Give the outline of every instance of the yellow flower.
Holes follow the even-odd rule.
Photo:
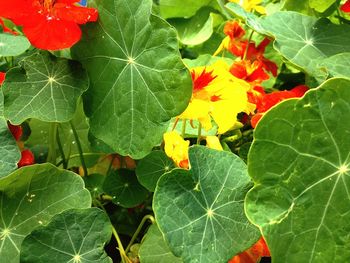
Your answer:
[[[221,144],[220,141],[217,136],[206,136],[207,147],[213,149],[220,150],[222,151],[223,149]]]
[[[266,14],[266,11],[264,7],[258,4],[261,4],[262,0],[230,0],[228,1],[236,3],[240,5],[248,12],[252,12],[252,10],[254,10],[261,14]]]
[[[202,127],[208,130],[212,128],[211,119],[212,118],[218,126],[218,133],[221,134],[226,132],[234,125],[237,120],[237,114],[241,112],[246,111],[248,107],[247,92],[250,88],[248,83],[233,76],[229,71],[229,67],[223,60],[219,60],[211,66],[205,67],[197,67],[192,70],[193,86],[193,93],[191,101],[187,108],[179,117],[181,119],[197,120],[201,123]]]
[[[164,148],[165,152],[169,158],[171,158],[176,164],[179,167],[188,169],[189,168],[188,153],[189,143],[191,143],[187,140],[185,141],[176,131],[172,131],[170,132],[166,132],[163,136],[165,145]]]

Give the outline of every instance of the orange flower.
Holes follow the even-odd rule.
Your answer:
[[[263,237],[261,237],[252,247],[236,256],[231,259],[228,263],[257,263],[260,259],[262,257],[270,257],[270,253],[267,245]]]
[[[350,13],[350,0],[346,1],[341,7],[340,10],[347,13]]]

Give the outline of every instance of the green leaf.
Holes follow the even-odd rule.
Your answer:
[[[148,192],[145,188],[140,185],[134,172],[130,170],[125,169],[121,169],[107,175],[103,184],[103,189],[105,193],[113,197],[112,202],[123,207],[129,208],[134,207],[142,203],[148,196]]]
[[[338,25],[332,24],[329,20],[324,18],[318,19],[300,14],[295,12],[278,12],[263,18],[259,21],[267,33],[275,38],[274,47],[278,51],[291,62],[303,69],[309,74],[314,76],[320,80],[324,80],[327,73],[318,68],[318,62],[333,55],[345,52],[350,52],[350,33],[349,35],[350,25]]]
[[[25,52],[31,45],[27,38],[23,36],[17,36],[5,33],[0,33],[0,57],[3,56],[17,56]]]
[[[160,13],[163,18],[180,17],[190,17],[196,14],[197,11],[201,8],[207,6],[215,6],[215,1],[209,0],[200,0],[202,1],[194,0],[159,0]]]
[[[92,197],[93,199],[101,194],[103,194],[103,183],[106,177],[105,175],[95,173],[93,174],[89,174],[88,176],[84,176],[83,178],[85,183],[85,187],[89,190]]]
[[[24,167],[14,172],[8,176],[0,180],[0,257],[3,262],[10,263],[18,263],[21,244],[26,235],[38,226],[47,224],[53,216],[71,208],[88,208],[91,204],[91,199],[88,190],[84,189],[83,180],[77,175],[69,171],[59,169],[50,164],[43,164]]]
[[[324,68],[331,76],[336,77],[350,78],[350,70],[349,72],[350,64],[350,53],[342,53],[335,55],[323,60],[319,65],[320,67],[324,67]]]
[[[58,58],[54,57],[47,52],[37,52],[19,62],[19,66],[7,71],[6,80],[1,88],[4,94],[4,111],[5,117],[15,124],[19,124],[29,118],[35,118],[43,121],[52,122],[63,122],[71,120],[76,110],[77,101],[82,94],[88,87],[88,80],[87,75],[78,62]]]
[[[81,41],[72,48],[73,56],[79,59],[88,71],[91,81],[91,85],[85,97],[85,109],[90,121],[91,131],[94,136],[112,147],[114,151],[124,156],[129,155],[136,159],[140,159],[149,153],[153,147],[161,142],[163,133],[166,129],[168,120],[179,114],[186,108],[192,93],[190,74],[181,61],[177,41],[176,32],[164,20],[151,14],[152,0],[96,0],[94,5],[99,11],[99,22],[86,25],[84,30],[85,34]]]
[[[188,19],[184,18],[179,18],[169,19],[168,22],[175,27],[178,33],[179,39],[182,44],[187,45],[197,45],[202,43],[209,39],[213,32],[214,14],[210,13],[210,9],[202,8],[195,15]]]
[[[309,3],[310,7],[314,9],[318,12],[322,13],[324,12],[336,2],[336,0],[309,0]]]
[[[314,10],[310,7],[309,0],[284,0],[283,9],[283,10],[292,11],[298,12],[306,15],[310,15],[310,16],[314,15]]]
[[[190,147],[189,155],[191,170],[175,169],[171,172],[165,174],[159,179],[154,196],[153,207],[158,225],[175,256],[181,257],[186,262],[226,262],[234,255],[250,247],[260,237],[257,229],[249,223],[244,213],[243,203],[245,195],[251,186],[246,166],[242,160],[230,152],[218,151],[201,146]]]
[[[89,208],[87,209],[72,209],[64,212],[53,217],[48,225],[39,227],[29,234],[23,241],[20,255],[21,263],[43,263],[52,262],[53,258],[56,262],[89,263],[111,263],[112,259],[108,257],[103,248],[110,238],[112,234],[112,227],[108,217],[104,212],[96,208]]]
[[[182,263],[181,258],[175,257],[171,252],[162,235],[162,234],[156,224],[152,224],[148,230],[140,247],[139,252],[140,263],[153,263],[157,262],[168,263]]]
[[[158,180],[164,173],[168,172],[174,168],[175,168],[173,161],[169,158],[167,156],[163,151],[157,150],[159,151],[153,151],[148,155],[138,162],[136,169],[136,173],[138,181],[147,189],[152,192],[154,192]]]
[[[251,221],[260,227],[267,242],[274,262],[322,262],[347,262],[350,258],[350,228],[349,224],[350,216],[350,143],[349,139],[350,129],[350,80],[342,79],[330,79],[317,89],[311,90],[301,99],[288,100],[271,109],[260,121],[255,130],[255,138],[248,156],[249,172],[255,184],[254,188],[246,196],[246,212]]]
[[[2,117],[0,115],[0,178],[5,176],[17,168],[17,164],[21,157],[21,153],[20,152],[17,144],[13,136],[9,130],[7,125],[7,121]]]

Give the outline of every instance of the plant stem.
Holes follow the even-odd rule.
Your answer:
[[[128,252],[134,242],[141,230],[143,226],[147,220],[150,220],[153,225],[155,222],[155,220],[153,216],[151,215],[147,215],[145,216],[144,216],[136,230],[131,239],[128,245],[125,250],[126,254]]]
[[[185,119],[183,119],[182,122],[182,137],[185,138],[186,128],[186,124],[187,120]]]
[[[225,19],[230,19],[228,20],[232,19],[232,16],[228,13],[224,4],[224,1],[222,0],[217,0],[218,5],[219,5],[223,15],[227,18]]]
[[[86,176],[88,175],[87,166],[86,166],[83,154],[83,152],[80,141],[79,137],[75,128],[72,122],[73,121],[70,121],[70,125],[73,132],[73,133],[77,146],[80,158],[81,164],[83,168],[84,172],[84,176]]]
[[[57,123],[54,122],[50,124],[49,131],[49,149],[48,154],[47,161],[55,165],[56,165],[56,141],[57,135],[56,137],[57,131]]]
[[[249,36],[248,41],[244,55],[242,60],[245,60],[248,53],[249,47],[252,37],[254,33],[254,30],[252,30]]]
[[[201,134],[202,126],[200,122],[198,122],[198,129],[197,140],[197,144],[200,144],[201,138]]]
[[[61,155],[63,167],[65,169],[67,169],[68,165],[68,162],[65,156],[64,152],[60,138],[59,133],[59,129],[57,129],[56,135],[56,139],[59,150]]]
[[[118,248],[121,257],[122,263],[131,263],[130,259],[128,258],[124,249],[122,243],[118,234],[114,226],[111,223],[112,228],[112,232],[114,237],[116,240],[118,245],[117,250]],[[104,207],[99,200],[95,199],[94,201],[95,205],[99,207],[108,215],[108,214]]]

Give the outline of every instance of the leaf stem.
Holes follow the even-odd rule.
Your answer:
[[[155,222],[155,218],[151,215],[147,215],[145,216],[144,216],[136,230],[131,239],[128,245],[125,250],[126,254],[128,252],[134,242],[141,230],[147,220],[150,220],[153,225]]]
[[[198,122],[198,129],[197,140],[197,144],[200,144],[201,138],[201,136],[202,126],[200,122]]]
[[[245,50],[244,55],[242,60],[245,60],[247,56],[249,48],[250,43],[253,35],[255,31],[253,30],[252,30],[249,36],[247,45]]]
[[[47,162],[49,162],[55,165],[56,165],[56,141],[57,135],[56,137],[57,131],[57,123],[53,122],[54,123],[50,123],[49,130],[49,149],[48,153]]]
[[[83,152],[79,137],[72,121],[70,121],[70,125],[73,132],[74,137],[77,145],[78,150],[81,163],[82,166],[84,171],[84,176],[87,176],[88,174],[87,167],[84,159]]]
[[[183,119],[182,122],[182,137],[185,138],[186,129],[186,125],[187,119]]]
[[[63,168],[66,169],[67,169],[68,165],[68,162],[65,156],[62,144],[60,138],[59,133],[59,129],[57,129],[56,135],[56,139],[59,151],[60,151],[60,153],[62,160]]]

